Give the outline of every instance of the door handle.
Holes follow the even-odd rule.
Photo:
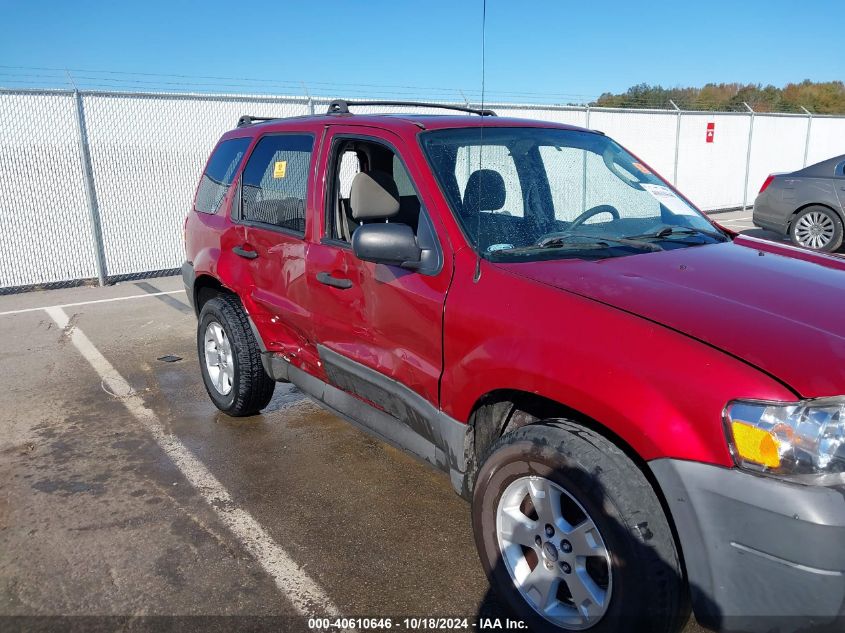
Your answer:
[[[321,272],[316,275],[317,280],[321,283],[330,286],[341,289],[349,289],[353,285],[351,280],[333,277],[329,272]]]
[[[254,259],[258,257],[258,252],[251,250],[247,250],[240,246],[235,246],[232,250],[235,254],[241,257],[248,259]]]

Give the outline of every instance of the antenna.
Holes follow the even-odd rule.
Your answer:
[[[486,0],[482,0],[482,25],[481,58],[481,110],[484,111],[485,99],[485,51],[486,29]],[[481,219],[482,211],[479,206],[477,217],[476,244],[476,261],[473,282],[476,283],[480,280],[481,272]],[[479,131],[479,173],[482,168],[484,119],[481,119]],[[481,200],[482,177],[478,177],[479,192],[478,199]]]

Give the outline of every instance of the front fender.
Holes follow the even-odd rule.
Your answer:
[[[445,311],[445,365],[441,393],[442,409],[456,419],[468,421],[474,408],[484,395],[499,389],[516,390],[549,398],[588,416],[623,439],[645,460],[663,457],[694,460],[726,466],[732,465],[722,425],[722,412],[728,401],[739,397],[794,401],[793,392],[757,369],[695,339],[621,310],[487,266],[478,282],[474,283],[471,275],[456,275]]]

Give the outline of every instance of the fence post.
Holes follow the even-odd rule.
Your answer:
[[[309,115],[315,115],[315,110],[314,103],[306,84],[303,82],[301,82],[307,98],[307,102],[309,110]]]
[[[83,100],[79,90],[74,90],[74,96],[76,111],[76,118],[79,137],[81,162],[86,195],[95,251],[95,263],[99,286],[104,286],[107,278],[107,272],[101,222],[93,174],[93,170],[83,106]]]
[[[682,111],[673,100],[670,99],[669,102],[677,112],[675,145],[672,184],[677,187],[677,179],[679,159],[679,154],[680,132]]]
[[[747,209],[747,195],[750,173],[750,166],[752,146],[754,122],[754,111],[747,103],[743,102],[743,104],[750,114],[749,132],[748,139],[748,144],[746,160],[746,165],[743,196],[743,203],[742,207],[743,211]]]
[[[811,112],[804,107],[802,105],[801,108],[808,116],[808,120],[805,143],[803,162],[803,167],[806,167],[808,158],[808,154],[810,142],[812,121],[813,117]]]

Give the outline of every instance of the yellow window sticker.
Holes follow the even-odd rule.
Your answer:
[[[287,161],[276,161],[274,165],[273,176],[274,179],[278,179],[285,178],[286,172]]]

